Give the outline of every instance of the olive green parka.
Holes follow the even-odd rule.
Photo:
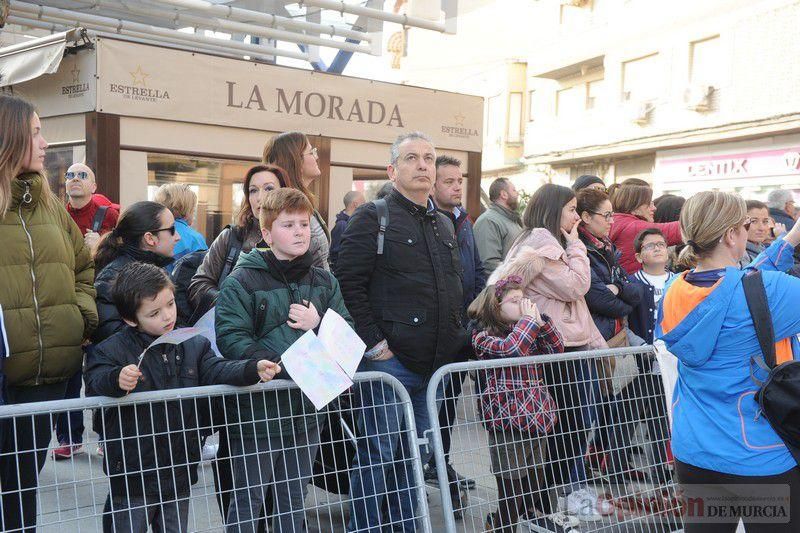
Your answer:
[[[94,268],[90,253],[76,224],[54,196],[45,200],[44,177],[36,172],[23,175],[12,181],[12,204],[0,222],[0,297],[8,339],[10,355],[3,365],[8,385],[25,387],[66,381],[80,368],[82,361],[82,344],[96,326],[98,319],[94,298]]]

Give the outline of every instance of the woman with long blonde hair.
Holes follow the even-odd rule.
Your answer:
[[[0,303],[7,332],[9,351],[3,361],[6,384],[6,401],[12,404],[64,399],[68,380],[81,368],[83,354],[82,346],[97,325],[97,312],[94,301],[94,269],[89,250],[76,224],[50,190],[44,173],[47,142],[43,136],[40,119],[31,104],[17,97],[2,95],[0,99],[0,241],[4,247],[0,259]],[[2,420],[0,455],[0,490],[2,494],[2,531],[27,530],[36,526],[38,475],[45,461],[52,430],[50,414]]]
[[[793,248],[800,243],[800,225],[796,225],[786,236],[777,240],[745,270],[739,270],[738,263],[746,249],[749,223],[745,202],[737,195],[721,192],[702,192],[690,198],[683,207],[680,219],[681,230],[687,245],[681,253],[683,261],[694,267],[675,278],[668,287],[662,301],[661,339],[680,362],[673,398],[673,431],[671,444],[678,478],[688,498],[724,498],[726,508],[737,509],[764,494],[753,492],[752,485],[789,486],[789,506],[782,509],[792,520],[788,522],[763,524],[749,514],[740,517],[736,512],[725,523],[686,522],[685,532],[734,532],[741,517],[748,532],[797,532],[800,522],[800,470],[794,458],[766,418],[760,415],[755,393],[759,390],[757,380],[765,381],[767,373],[750,360],[763,356],[744,291],[743,280],[755,267],[760,270],[773,325],[777,363],[797,359],[800,348],[796,336],[800,331],[800,314],[796,311],[800,296],[800,280],[781,272],[791,267]]]

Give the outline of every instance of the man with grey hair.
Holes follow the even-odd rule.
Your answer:
[[[331,270],[335,272],[336,263],[343,233],[351,217],[357,208],[365,203],[364,193],[357,191],[349,191],[344,196],[344,207],[346,208],[337,214],[335,224],[331,232],[331,242],[329,256],[329,261],[331,266]]]
[[[358,371],[385,372],[395,377],[407,389],[413,407],[417,434],[421,436],[431,427],[425,399],[429,379],[436,369],[454,360],[468,339],[462,323],[461,260],[453,224],[446,215],[438,211],[429,197],[436,177],[436,151],[427,135],[415,132],[399,136],[391,148],[391,164],[386,168],[395,188],[384,199],[380,224],[376,202],[365,204],[354,213],[342,238],[336,272],[347,307],[355,321],[355,329],[368,348]],[[352,501],[348,531],[417,531],[419,519],[413,487],[411,452],[402,440],[407,427],[394,388],[380,382],[369,382],[356,385],[356,401],[361,413],[357,451],[351,468],[350,493]],[[420,450],[424,462],[427,454]]]
[[[787,230],[793,228],[797,214],[797,209],[792,191],[784,189],[777,189],[770,192],[767,198],[767,204],[769,208],[769,213],[773,220],[777,223],[783,224]]]

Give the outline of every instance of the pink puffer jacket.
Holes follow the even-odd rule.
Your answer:
[[[606,343],[593,321],[584,298],[590,287],[591,273],[585,245],[579,240],[568,242],[566,251],[547,229],[535,228],[512,247],[503,263],[492,275],[488,284],[492,284],[510,274],[521,275],[526,283],[525,293],[537,306],[540,312],[549,316],[562,336],[566,347],[586,346],[590,349],[608,348]],[[531,269],[530,264],[541,265],[541,274],[535,275],[539,268]]]

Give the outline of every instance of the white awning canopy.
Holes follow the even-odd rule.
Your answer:
[[[44,74],[51,74],[57,71],[65,52],[67,43],[79,40],[84,32],[80,27],[71,30],[32,40],[0,49],[0,87],[18,84],[34,79]]]

